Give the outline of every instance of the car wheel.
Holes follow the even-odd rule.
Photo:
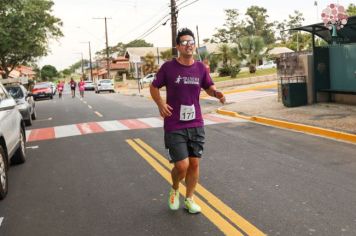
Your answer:
[[[25,162],[26,160],[26,155],[25,144],[26,142],[25,131],[21,129],[20,134],[20,144],[14,155],[12,159],[12,163],[15,164],[21,164]]]
[[[0,200],[5,198],[6,195],[8,191],[8,182],[7,167],[6,156],[3,148],[0,144]]]
[[[36,120],[37,118],[36,110],[37,109],[33,108],[33,113],[31,115],[32,120]]]
[[[51,94],[50,99],[53,99],[53,95],[52,96]]]

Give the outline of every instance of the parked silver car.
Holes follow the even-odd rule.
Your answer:
[[[0,200],[5,198],[7,194],[8,190],[8,170],[10,163],[24,163],[26,159],[25,144],[26,143],[25,126],[22,117],[17,108],[15,100],[11,96],[6,90],[0,82]]]
[[[32,126],[32,120],[36,120],[36,116],[35,103],[32,96],[23,85],[5,85],[5,87],[10,95],[14,98],[17,104],[17,107],[21,114],[26,125],[30,126],[31,124]]]

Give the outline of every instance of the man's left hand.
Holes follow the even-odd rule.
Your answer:
[[[220,103],[224,104],[226,101],[226,99],[224,95],[221,91],[217,91],[215,92],[215,96],[218,100],[219,98]]]

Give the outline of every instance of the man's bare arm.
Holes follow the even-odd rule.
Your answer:
[[[211,85],[208,89],[205,89],[205,91],[208,95],[216,98],[219,99],[219,100],[223,105],[226,101],[226,99],[223,93],[220,91],[216,89],[215,85]]]
[[[159,89],[155,87],[151,84],[150,85],[150,92],[151,96],[157,105],[161,116],[164,118],[165,117],[170,116],[172,115],[171,111],[174,110],[164,101],[163,101],[162,97],[161,97]]]

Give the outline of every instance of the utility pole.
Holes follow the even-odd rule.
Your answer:
[[[200,46],[199,33],[198,26],[197,24],[196,28],[197,34],[197,45],[199,49]]]
[[[175,0],[171,0],[171,22],[172,40],[172,55],[173,57],[177,57],[176,41],[177,29],[177,19],[176,4]]]
[[[110,64],[109,51],[108,40],[107,23],[107,19],[113,19],[111,18],[103,17],[105,18],[92,18],[95,19],[104,19],[105,23],[105,30],[106,46],[106,53],[107,69],[107,76],[109,80],[110,78]]]
[[[90,41],[86,42],[80,42],[83,43],[88,43],[89,47],[89,51],[90,65],[91,80],[92,82],[93,80],[93,72],[92,63],[91,50],[91,46]]]
[[[197,36],[197,46],[196,51],[200,62],[201,60],[202,62],[201,57],[199,50],[200,46],[199,39],[199,34],[198,25],[196,26]]]

